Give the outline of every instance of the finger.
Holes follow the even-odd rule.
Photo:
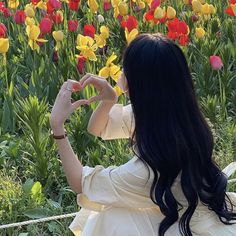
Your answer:
[[[80,82],[75,80],[68,79],[68,80],[72,85],[72,90],[73,92],[80,91],[82,87]]]
[[[95,86],[96,89],[101,89],[101,87],[105,85],[106,80],[93,77],[92,75],[91,77],[86,80],[82,85],[82,88],[86,87],[88,84],[93,84],[91,85]]]
[[[72,108],[74,112],[79,106],[83,105],[88,104],[88,100],[84,99],[76,101],[73,103],[72,104]]]
[[[97,95],[97,96],[90,97],[88,100],[88,104],[89,104],[95,101],[99,101],[103,98],[102,97],[101,95]]]
[[[81,80],[80,78],[80,81],[81,85],[91,76],[93,75],[89,73],[85,73],[87,74],[83,76]]]

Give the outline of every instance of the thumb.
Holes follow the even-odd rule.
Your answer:
[[[72,104],[72,108],[74,112],[79,106],[83,105],[88,104],[88,100],[84,99],[76,101],[73,103]]]

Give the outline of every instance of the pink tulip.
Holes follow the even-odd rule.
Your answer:
[[[17,10],[14,16],[14,21],[15,19],[16,24],[21,24],[21,25],[25,23],[26,16],[24,10]]]
[[[210,63],[213,70],[219,70],[223,67],[223,63],[220,57],[218,56],[212,55],[214,56],[210,56]]]
[[[74,20],[68,20],[68,28],[70,32],[72,32],[76,31],[76,30],[78,26],[78,21]]]
[[[39,25],[41,33],[44,34],[51,33],[52,25],[52,21],[48,18],[46,17],[42,19],[41,20]]]

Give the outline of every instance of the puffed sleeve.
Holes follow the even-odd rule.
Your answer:
[[[150,167],[146,167],[144,163],[135,156],[129,161],[125,164],[117,167],[116,166],[112,166],[105,168],[100,165],[93,167],[84,166],[82,174],[82,193],[77,195],[77,201],[80,206],[87,209],[95,211],[101,211],[106,207],[113,206],[120,207],[143,208],[147,208],[155,206],[150,197],[150,188],[153,180],[151,171]]]
[[[109,118],[106,126],[102,132],[101,133],[101,138],[104,140],[116,139],[123,138],[129,138],[131,137],[134,130],[134,119],[131,104],[124,106],[121,104],[115,104],[111,109],[109,113]]]

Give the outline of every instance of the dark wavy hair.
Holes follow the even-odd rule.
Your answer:
[[[200,110],[194,90],[193,83],[187,62],[183,52],[174,42],[159,34],[149,34],[145,33],[138,36],[128,45],[123,54],[123,70],[128,83],[130,101],[133,109],[135,121],[135,128],[132,139],[138,148],[138,156],[145,164],[150,166],[154,173],[154,178],[150,192],[150,196],[153,202],[160,207],[161,211],[165,217],[160,225],[158,235],[163,236],[169,227],[177,221],[179,217],[179,204],[171,191],[171,187],[176,177],[181,173],[181,186],[188,203],[188,208],[181,217],[179,221],[179,226],[181,235],[192,236],[189,223],[199,201],[215,212],[223,223],[230,224],[230,221],[236,219],[236,213],[233,213],[233,209],[232,204],[226,193],[227,179],[212,158],[213,148],[214,142],[212,132]]]

